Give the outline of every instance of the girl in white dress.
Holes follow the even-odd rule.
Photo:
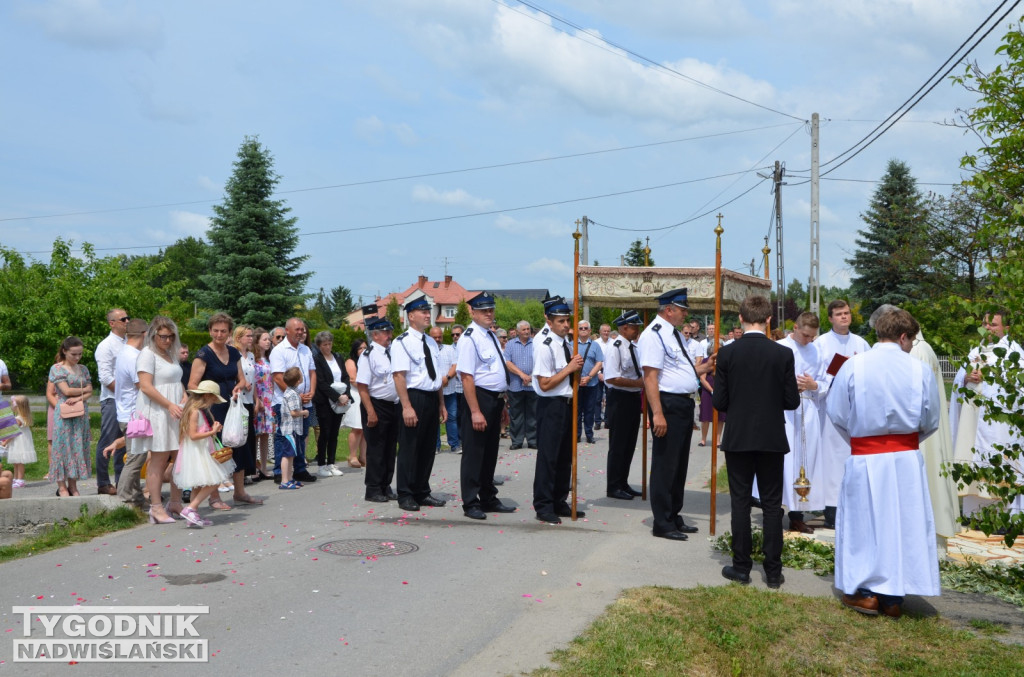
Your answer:
[[[32,436],[31,426],[32,418],[28,398],[17,394],[11,398],[12,409],[22,434],[8,440],[5,444],[8,462],[14,466],[14,476],[12,488],[20,488],[25,486],[25,463],[35,463],[37,459]]]
[[[220,388],[217,383],[208,380],[200,382],[196,388],[188,391],[190,396],[182,414],[180,426],[180,447],[173,469],[173,480],[180,488],[192,490],[190,503],[180,513],[190,526],[201,527],[211,525],[211,521],[202,519],[196,510],[204,500],[216,492],[217,486],[228,478],[235,469],[232,461],[222,464],[217,462],[211,455],[215,450],[214,439],[223,426],[212,418],[209,408],[213,405],[226,402],[220,395]]]

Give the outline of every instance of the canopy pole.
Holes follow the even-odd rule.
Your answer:
[[[715,328],[712,355],[716,355],[719,347],[722,287],[721,282],[721,236],[724,230],[720,224],[723,216],[720,212],[717,216],[718,222],[714,230],[716,237],[715,275]],[[714,536],[716,532],[717,490],[717,467],[718,417],[718,411],[712,407],[712,441],[710,446],[711,452],[711,469],[710,526],[710,535]],[[714,374],[711,374],[711,382],[714,383]]]
[[[572,443],[571,490],[571,521],[577,521],[577,481],[578,459],[578,423],[579,375],[570,376],[572,383],[572,431],[571,435]],[[579,351],[579,344],[577,336],[579,320],[580,297],[579,290],[580,241],[582,234],[579,229],[580,221],[576,220],[577,230],[573,233],[574,243],[574,272],[573,276],[574,284],[573,323],[570,334],[573,338],[573,349],[572,354],[575,358]]]

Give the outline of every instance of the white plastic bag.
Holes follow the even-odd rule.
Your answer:
[[[246,445],[248,434],[248,413],[238,397],[231,398],[221,435],[222,444],[226,447],[236,448]]]
[[[351,397],[349,397],[349,404],[342,405],[336,402],[330,404],[332,409],[336,414],[343,414],[348,411],[351,405]],[[348,386],[344,383],[339,381],[331,384],[331,388],[340,395],[348,395]]]

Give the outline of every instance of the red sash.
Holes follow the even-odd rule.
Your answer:
[[[852,455],[867,455],[919,449],[919,433],[907,433],[905,434],[893,434],[850,438]]]

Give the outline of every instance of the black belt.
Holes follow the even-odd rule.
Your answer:
[[[476,391],[481,391],[492,396],[496,398],[500,397],[505,394],[506,391],[496,391],[484,388],[479,386],[475,386]]]
[[[428,390],[422,389],[410,388],[407,392],[416,392],[425,394],[430,395],[437,395],[440,389],[436,390]]]
[[[387,405],[393,405],[397,403],[390,400],[385,400],[381,398],[371,397],[371,401],[377,403],[381,403]]]
[[[690,398],[694,395],[696,391],[692,392],[686,393],[677,393],[661,392],[660,395],[662,397],[669,397]]]

